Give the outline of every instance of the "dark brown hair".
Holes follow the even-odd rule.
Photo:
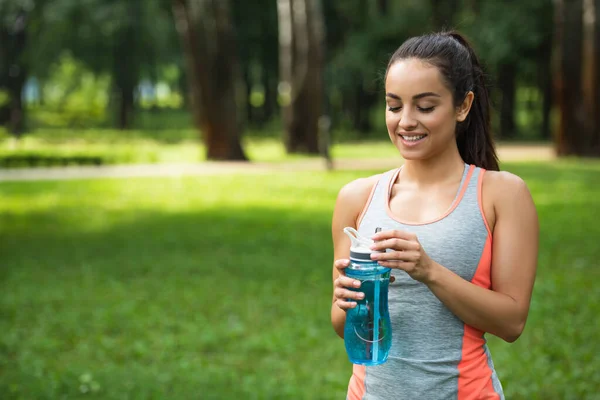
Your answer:
[[[457,123],[456,132],[456,141],[460,155],[465,162],[489,170],[500,170],[491,131],[490,116],[490,100],[484,72],[472,47],[465,37],[456,31],[436,33],[410,38],[397,49],[390,59],[386,72],[395,63],[400,60],[414,58],[422,60],[438,68],[447,86],[453,94],[454,105],[458,107],[464,100],[469,91],[474,92],[474,100],[467,118],[463,122]]]

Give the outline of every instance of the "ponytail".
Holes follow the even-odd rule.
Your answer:
[[[491,132],[490,113],[490,99],[485,74],[473,49],[465,37],[455,31],[451,31],[415,37],[407,40],[391,57],[388,68],[398,60],[410,58],[417,58],[425,61],[438,68],[445,82],[453,94],[454,104],[458,107],[463,101],[470,90],[474,93],[474,99],[470,110],[465,120],[456,125],[456,141],[459,152],[464,162],[489,170],[499,170],[499,165]]]
[[[499,164],[492,136],[490,115],[491,105],[487,83],[485,74],[477,56],[467,39],[459,33],[455,31],[446,33],[463,46],[468,52],[472,67],[472,74],[473,86],[471,90],[474,94],[474,100],[467,118],[457,126],[456,139],[459,152],[464,161],[469,164],[473,164],[485,169],[499,171]]]

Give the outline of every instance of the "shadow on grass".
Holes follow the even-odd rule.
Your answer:
[[[184,214],[136,213],[134,220],[99,232],[80,231],[77,226],[51,225],[37,230],[16,228],[0,246],[4,266],[3,285],[11,290],[2,292],[3,335],[1,339],[0,392],[29,398],[75,396],[94,389],[101,398],[121,398],[125,392],[132,398],[196,398],[201,391],[211,398],[336,398],[344,395],[344,387],[350,372],[341,341],[335,337],[329,323],[331,261],[329,215],[276,209],[254,208],[242,210],[216,210]],[[30,221],[44,221],[45,215],[28,214]]]
[[[112,184],[48,182],[31,184],[7,184],[0,187],[4,202],[35,202],[33,208],[6,207],[10,212],[0,213],[0,253],[2,257],[0,303],[0,393],[2,398],[44,399],[96,397],[104,399],[253,398],[343,399],[350,369],[342,344],[330,328],[331,266],[330,211],[322,207],[334,193],[320,194],[334,182],[329,180],[316,191],[320,176],[298,183],[295,176],[263,186],[260,178],[236,182],[238,192],[211,198],[210,191],[232,188],[226,177],[216,181],[158,181],[175,196],[188,195],[192,205],[198,196],[204,209],[173,201],[154,204],[145,200],[132,207],[131,197],[150,193],[156,182]],[[511,164],[509,170],[523,176],[532,190],[540,218],[540,256],[538,274],[527,328],[518,342],[509,345],[490,338],[494,360],[509,399],[588,399],[596,395],[600,386],[596,318],[600,311],[599,272],[598,268],[600,227],[594,217],[600,209],[600,186],[598,168],[585,165]],[[278,205],[256,206],[253,202],[264,197],[282,198]],[[238,202],[235,195],[246,192],[253,193]],[[344,181],[350,174],[333,175]],[[324,196],[313,204],[310,197]]]

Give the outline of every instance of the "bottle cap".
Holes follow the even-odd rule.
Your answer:
[[[351,242],[350,255],[350,259],[357,261],[372,261],[370,257],[371,253],[380,253],[380,251],[374,251],[369,248],[375,242],[370,239],[360,235],[357,230],[351,227],[347,227],[342,230],[349,236]],[[377,232],[381,228],[378,228]]]

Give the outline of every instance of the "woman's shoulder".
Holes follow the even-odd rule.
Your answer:
[[[354,197],[364,195],[368,195],[383,174],[377,174],[367,177],[361,177],[349,182],[342,187],[339,192],[339,196],[346,198],[347,197],[353,198]]]
[[[511,208],[532,203],[532,197],[529,189],[524,179],[517,175],[506,171],[486,171],[483,178],[483,189],[482,187],[484,202],[486,198],[491,201],[496,212],[501,209],[506,208]]]
[[[362,209],[365,203],[368,199],[377,182],[381,178],[382,174],[378,174],[367,177],[359,178],[345,184],[338,193],[337,206],[341,206],[345,208],[354,209]]]
[[[512,214],[518,209],[535,211],[529,190],[524,180],[517,175],[506,171],[497,171],[487,170],[483,176],[481,190],[482,196],[481,205],[483,214],[490,230],[495,233],[495,228],[498,218],[503,218]]]
[[[487,190],[502,196],[507,196],[514,195],[515,191],[528,190],[527,185],[523,179],[517,175],[506,171],[486,171],[483,178],[483,184],[484,188],[487,187]]]
[[[356,179],[346,184],[340,189],[335,206],[334,214],[332,224],[332,228],[334,232],[340,232],[344,226],[356,226],[360,214],[363,209],[382,174],[378,174],[367,177]]]

